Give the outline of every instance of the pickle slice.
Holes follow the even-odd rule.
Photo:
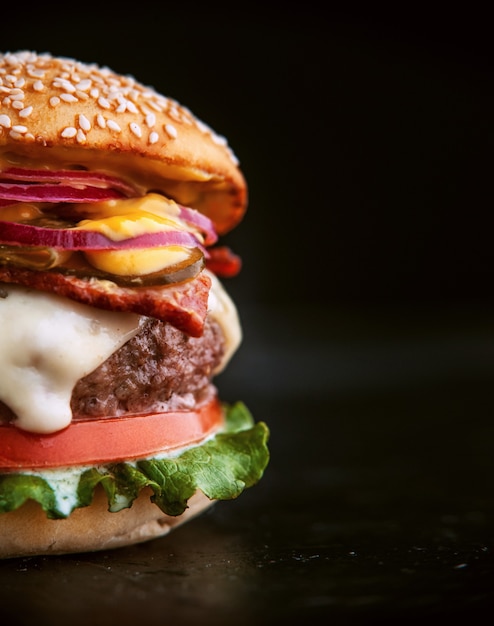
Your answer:
[[[59,250],[49,247],[10,246],[6,245],[0,245],[0,264],[6,265],[10,265],[38,271],[49,270],[60,265],[68,260],[73,252]]]
[[[69,260],[56,268],[58,272],[83,278],[94,278],[111,281],[120,286],[139,287],[157,286],[182,282],[195,278],[204,268],[205,264],[203,252],[198,248],[188,248],[187,258],[178,263],[169,265],[158,271],[142,274],[132,274],[126,275],[116,274],[99,269],[90,264],[81,253],[73,254]]]
[[[87,262],[82,253],[61,251],[51,248],[0,245],[0,265],[7,265],[37,271],[44,271],[57,272],[82,278],[97,278],[111,281],[120,286],[138,287],[163,285],[183,282],[194,278],[205,268],[204,253],[198,248],[189,248],[187,258],[178,263],[172,264],[158,271],[142,274],[119,275],[98,269]]]

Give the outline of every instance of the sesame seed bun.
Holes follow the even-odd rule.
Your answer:
[[[55,58],[48,54],[22,51],[0,55],[0,166],[2,160],[14,163],[53,167],[90,167],[104,170],[130,179],[144,190],[160,189],[176,201],[201,211],[212,219],[219,234],[223,234],[235,226],[243,216],[247,200],[246,186],[236,158],[225,141],[177,102],[136,81],[133,77],[119,75],[109,69],[65,58]]]
[[[130,508],[109,515],[107,498],[102,488],[98,488],[90,506],[75,510],[67,519],[59,520],[47,519],[39,504],[29,500],[19,509],[2,515],[0,521],[0,532],[2,539],[0,546],[0,559],[40,555],[50,555],[89,552],[118,548],[143,542],[163,536],[178,526],[190,520],[212,506],[213,502],[198,491],[188,502],[188,507],[182,515],[175,517],[167,516],[149,500],[152,493],[149,489],[143,490]]]

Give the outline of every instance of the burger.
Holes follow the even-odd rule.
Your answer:
[[[157,538],[221,500],[233,499],[260,480],[269,460],[267,426],[255,420],[242,402],[221,402],[213,379],[225,368],[243,338],[237,310],[222,283],[240,270],[241,259],[219,239],[241,221],[247,206],[247,188],[237,160],[225,140],[174,100],[135,80],[98,65],[29,51],[0,54],[0,558],[104,550]]]

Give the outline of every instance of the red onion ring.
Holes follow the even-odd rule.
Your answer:
[[[137,194],[137,190],[128,183],[117,177],[102,173],[83,170],[53,170],[20,168],[13,167],[0,171],[0,181],[22,181],[35,184],[58,183],[63,182],[69,185],[73,184],[78,186],[82,185],[95,187],[108,188],[112,188],[120,191],[125,195],[132,196]]]
[[[45,184],[27,184],[5,183],[0,183],[0,199],[20,202],[63,202],[76,203],[93,202],[105,200],[121,198],[123,194],[115,189],[96,187],[88,187],[78,188],[67,185]]]
[[[145,234],[119,241],[115,241],[96,231],[72,228],[60,229],[53,229],[0,220],[0,243],[14,246],[19,245],[26,246],[47,247],[66,250],[107,250],[149,248],[174,245],[193,247],[198,247],[205,253],[205,249],[195,236],[187,231],[165,231]]]
[[[209,246],[214,244],[218,240],[218,236],[216,232],[212,221],[205,215],[194,209],[180,205],[179,218],[188,224],[197,228],[205,235],[205,244]]]
[[[99,172],[93,172],[82,170],[55,170],[35,169],[11,167],[0,172],[0,207],[19,202],[83,203],[117,199],[123,196],[135,196],[139,192],[122,179]],[[219,240],[213,223],[208,217],[196,210],[185,206],[179,206],[179,216],[181,220],[200,231],[204,236],[204,242],[207,247]],[[65,239],[65,235],[60,235],[61,240]],[[39,236],[32,234],[34,240]],[[23,233],[22,237],[31,238]],[[53,239],[53,234],[47,238]]]

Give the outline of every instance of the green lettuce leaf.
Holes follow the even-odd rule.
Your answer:
[[[141,460],[135,463],[118,463],[88,468],[61,470],[50,470],[28,473],[0,474],[0,513],[8,512],[19,508],[25,501],[30,499],[38,502],[48,517],[54,519],[67,517],[75,508],[86,507],[91,503],[96,485],[101,485],[107,495],[109,511],[114,512],[129,507],[144,487],[149,487],[153,491],[152,501],[169,515],[180,515],[187,507],[187,500],[199,489],[210,499],[221,500],[236,498],[244,489],[252,486],[260,480],[269,461],[269,451],[267,445],[269,434],[267,426],[262,422],[255,423],[250,413],[243,403],[238,403],[226,407],[226,429],[201,445],[187,450],[175,458]]]

